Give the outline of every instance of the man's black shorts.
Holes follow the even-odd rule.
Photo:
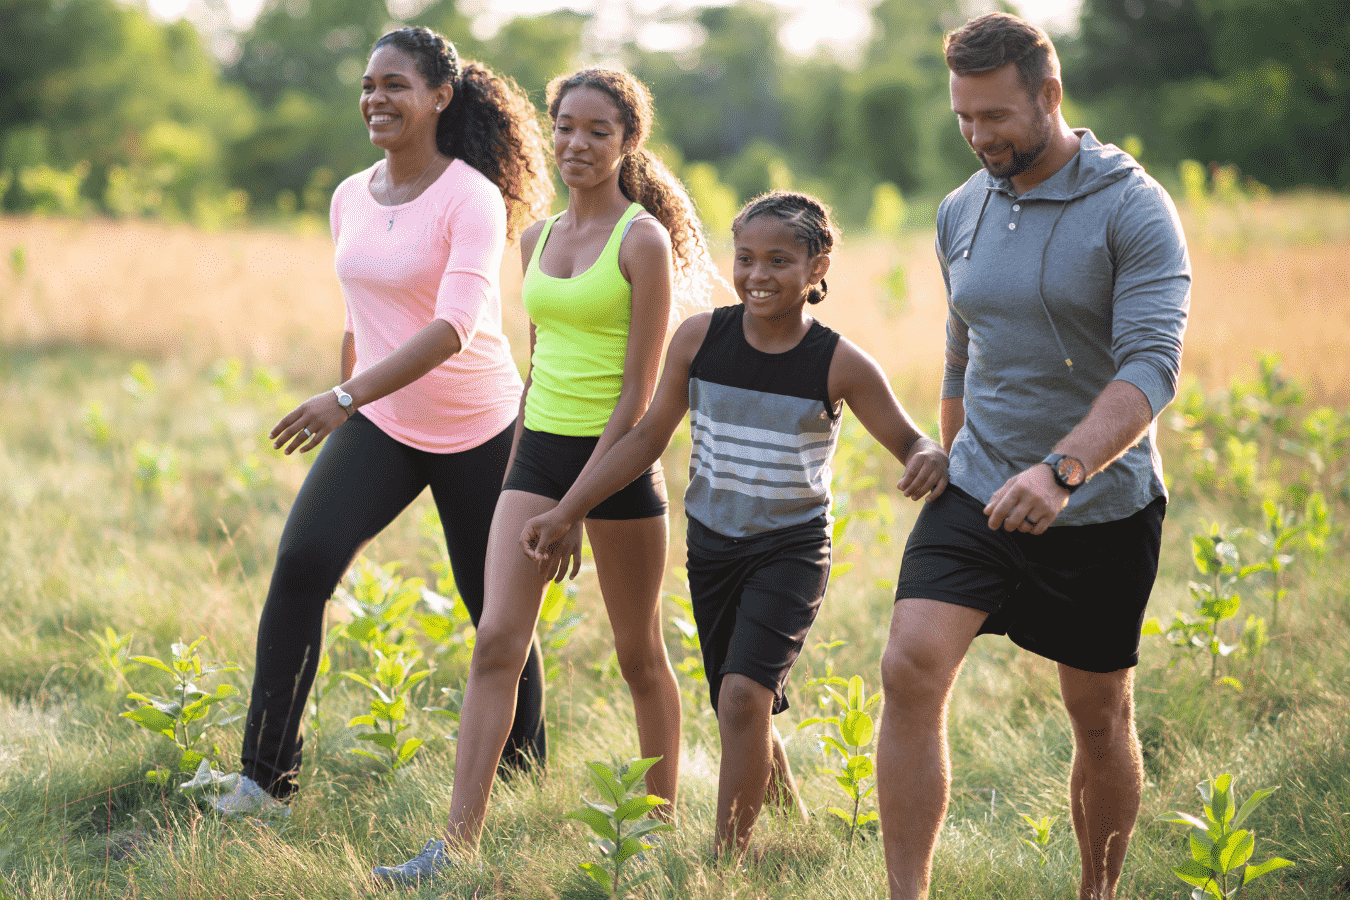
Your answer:
[[[980,501],[950,484],[938,499],[924,506],[907,541],[895,599],[924,598],[965,606],[989,613],[980,634],[1006,634],[1015,644],[1054,661],[1085,671],[1108,672],[1137,665],[1140,635],[1147,601],[1157,572],[1166,500],[1160,497],[1127,519],[1093,525],[1052,527],[1041,535],[990,529]]]
[[[599,440],[598,436],[566,436],[523,429],[511,469],[501,490],[518,490],[560,501],[571,487],[589,460]],[[604,500],[589,512],[585,518],[599,520],[634,520],[658,517],[666,514],[668,506],[663,473],[659,461],[628,485]]]
[[[788,527],[738,541],[712,531],[693,518],[688,518],[688,580],[712,706],[716,711],[721,682],[726,674],[740,674],[774,692],[774,714],[789,708],[784,691],[788,674],[798,657],[817,614],[827,586],[831,561],[831,538],[824,516],[802,525]]]

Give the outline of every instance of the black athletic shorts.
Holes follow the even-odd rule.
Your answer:
[[[1052,527],[1041,535],[990,529],[980,501],[950,484],[937,500],[924,505],[906,544],[895,599],[924,598],[965,606],[989,613],[980,634],[1006,634],[1014,643],[1041,656],[1080,670],[1105,673],[1137,665],[1140,636],[1146,606],[1157,571],[1166,501],[1160,497],[1129,518],[1100,524]]]
[[[571,487],[590,458],[599,440],[598,436],[565,436],[526,429],[522,432],[513,463],[501,490],[523,491],[560,501]],[[666,515],[668,505],[663,474],[659,461],[626,487],[607,498],[589,512],[586,518],[604,520],[635,520]]]
[[[716,710],[723,676],[737,673],[775,692],[773,714],[789,708],[784,689],[789,672],[798,657],[817,614],[827,586],[831,561],[831,538],[824,516],[810,522],[735,541],[709,529],[690,516],[688,520],[688,580],[712,706]]]

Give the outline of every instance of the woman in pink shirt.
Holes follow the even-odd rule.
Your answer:
[[[360,110],[372,143],[384,151],[383,160],[341,182],[332,199],[330,216],[337,272],[347,304],[340,384],[299,404],[269,434],[284,454],[321,448],[288,517],[259,627],[255,675],[243,748],[241,778],[215,805],[225,814],[284,814],[301,760],[300,722],[322,648],[324,607],[354,556],[429,485],[436,502],[459,592],[476,624],[482,611],[484,564],[491,516],[507,465],[522,385],[502,330],[498,274],[505,243],[546,210],[552,196],[542,132],[524,91],[477,63],[461,63],[452,44],[436,33],[421,27],[393,31],[376,41],[362,80]],[[517,713],[502,760],[521,767],[546,754],[542,707],[543,667],[536,640],[518,689]]]

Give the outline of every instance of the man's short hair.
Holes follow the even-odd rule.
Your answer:
[[[1053,43],[1045,31],[1015,16],[1005,13],[993,13],[970,20],[944,37],[944,52],[949,70],[958,75],[985,74],[1011,64],[1016,66],[1020,80],[1033,100],[1046,78],[1059,73],[1059,62]]]

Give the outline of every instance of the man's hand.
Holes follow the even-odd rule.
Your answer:
[[[989,527],[1039,535],[1047,530],[1069,501],[1069,491],[1056,483],[1050,466],[1038,462],[1030,468],[1010,478],[992,497],[984,512],[989,518]]]
[[[575,578],[579,572],[581,563],[581,530],[576,523],[565,521],[555,510],[533,518],[526,523],[520,537],[520,545],[524,554],[534,561],[548,580],[560,582],[566,578]],[[568,572],[569,563],[571,568],[570,576]]]

